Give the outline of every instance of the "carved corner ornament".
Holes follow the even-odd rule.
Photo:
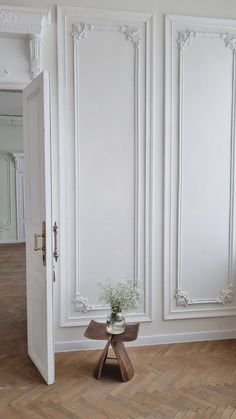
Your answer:
[[[138,33],[138,29],[135,27],[126,26],[122,26],[121,28],[120,26],[120,30],[123,34],[124,33],[126,40],[130,42],[134,45],[134,47],[138,48],[140,44],[140,38]]]
[[[218,302],[223,305],[227,303],[231,303],[233,298],[233,288],[231,284],[228,289],[224,290],[222,290],[218,299]]]
[[[4,160],[8,162],[12,162],[14,164],[15,162],[13,154],[6,151],[0,151],[0,160]]]
[[[181,50],[185,47],[191,44],[192,40],[195,38],[196,34],[196,32],[187,30],[183,31],[179,31],[178,34],[177,43],[180,50]]]
[[[233,299],[233,286],[231,285],[226,289],[221,291],[219,297],[214,299],[191,299],[189,296],[188,292],[184,291],[180,288],[177,288],[175,295],[176,303],[177,306],[187,307],[193,304],[215,304],[219,304],[223,305],[229,303],[231,303]]]
[[[228,33],[225,34],[222,34],[221,38],[222,38],[225,44],[225,46],[231,49],[234,54],[236,51],[236,36],[231,35]]]
[[[76,294],[75,298],[73,299],[74,307],[74,311],[77,312],[87,312],[90,307],[90,305],[87,298],[80,295],[81,294]]]
[[[177,288],[175,295],[176,300],[176,304],[177,306],[181,306],[188,307],[186,306],[191,305],[191,301],[187,292],[184,292],[181,288]]]
[[[78,25],[72,25],[72,37],[75,43],[82,39],[86,39],[88,36],[89,31],[93,30],[92,29],[92,25],[85,23],[82,22]]]

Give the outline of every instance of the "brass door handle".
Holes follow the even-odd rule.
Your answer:
[[[45,227],[45,223],[43,220],[42,225],[42,234],[39,234],[35,233],[34,236],[34,251],[42,251],[43,253],[43,265],[46,265],[46,234]],[[42,238],[42,245],[40,248],[39,245],[39,238]]]

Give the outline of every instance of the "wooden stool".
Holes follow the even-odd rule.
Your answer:
[[[122,381],[127,382],[133,377],[134,373],[133,367],[127,353],[123,342],[133,341],[137,338],[139,327],[139,323],[131,324],[126,324],[125,331],[121,334],[115,335],[109,334],[106,330],[106,325],[103,323],[99,323],[93,320],[92,320],[89,325],[84,334],[85,338],[96,340],[107,340],[107,343],[98,361],[94,371],[94,376],[100,380],[103,367],[107,358],[108,350],[110,346],[111,346],[116,356],[119,366],[121,374]]]

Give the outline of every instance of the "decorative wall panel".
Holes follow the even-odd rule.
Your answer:
[[[235,284],[235,147],[235,129],[236,23],[214,19],[168,16],[166,20],[166,127],[165,150],[165,232],[164,278],[165,300],[165,319],[229,315],[236,313]]]
[[[26,240],[25,221],[26,223],[25,216],[25,187],[24,164],[24,154],[22,153],[14,153],[15,164],[16,168],[16,202],[17,224],[17,236],[18,242],[25,242]]]
[[[150,239],[151,215],[151,184],[152,168],[150,150],[152,139],[151,115],[152,89],[152,66],[151,57],[153,24],[151,15],[145,14],[100,11],[76,8],[60,7],[59,12],[59,66],[60,94],[59,103],[61,103],[60,149],[62,174],[61,181],[61,265],[63,282],[61,292],[61,311],[62,325],[66,326],[87,324],[91,318],[104,318],[107,308],[99,300],[99,283],[110,277],[117,280],[134,279],[134,284],[138,281],[144,293],[144,305],[135,313],[130,313],[130,319],[150,320],[152,311],[151,294],[152,277]]]
[[[13,155],[10,153],[4,151],[0,151],[0,195],[1,199],[0,206],[0,242],[11,241],[16,241],[16,226],[15,193],[15,169]]]

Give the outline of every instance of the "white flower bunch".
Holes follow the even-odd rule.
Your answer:
[[[100,294],[100,300],[110,305],[113,310],[118,311],[130,311],[136,308],[140,305],[143,296],[141,291],[138,287],[138,284],[133,281],[132,279],[128,279],[126,282],[116,281],[109,279],[102,283],[98,284],[101,289]]]

